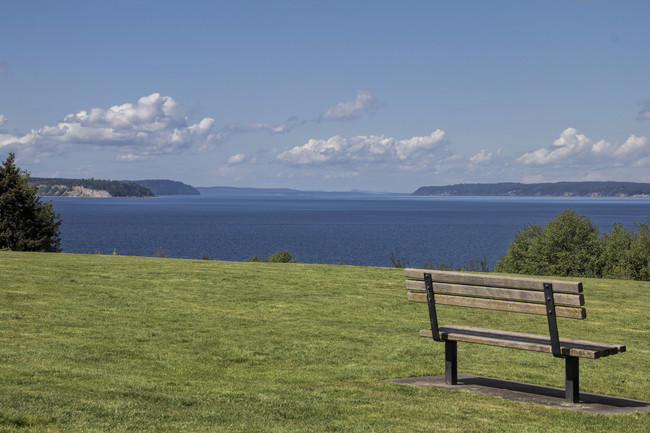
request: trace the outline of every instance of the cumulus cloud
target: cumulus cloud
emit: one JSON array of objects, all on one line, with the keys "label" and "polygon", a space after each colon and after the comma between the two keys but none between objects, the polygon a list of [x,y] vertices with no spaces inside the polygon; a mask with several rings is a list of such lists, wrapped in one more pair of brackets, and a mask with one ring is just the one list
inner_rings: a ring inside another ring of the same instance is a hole
[{"label": "cumulus cloud", "polygon": [[227,141],[232,135],[239,134],[265,132],[271,135],[282,134],[288,133],[290,131],[295,127],[294,122],[291,118],[287,123],[283,123],[275,125],[265,122],[256,122],[249,125],[230,124],[220,130],[208,135],[206,142],[198,148],[198,152],[201,153],[213,150],[217,144]]},{"label": "cumulus cloud", "polygon": [[567,128],[553,144],[553,148],[543,148],[523,154],[517,159],[518,163],[529,166],[562,166],[596,164],[638,166],[650,163],[650,139],[633,135],[629,136],[623,144],[613,144],[602,140],[594,142],[583,134],[579,134],[575,128]]},{"label": "cumulus cloud", "polygon": [[382,105],[367,91],[358,91],[356,99],[352,101],[340,102],[334,107],[329,108],[327,111],[320,116],[320,121],[338,121],[355,119],[364,113],[380,107]]},{"label": "cumulus cloud", "polygon": [[2,132],[2,128],[7,121],[7,118],[2,114],[0,114],[0,148],[7,146],[15,140],[15,136],[8,134]]},{"label": "cumulus cloud", "polygon": [[68,115],[55,125],[34,129],[22,136],[0,135],[0,145],[17,145],[23,147],[39,147],[48,148],[67,145],[90,145],[116,148],[122,152],[117,159],[125,161],[141,159],[151,155],[173,153],[188,149],[195,141],[208,138],[213,128],[214,120],[207,117],[194,124],[189,124],[186,118],[177,114],[177,103],[173,98],[155,93],[138,99],[136,104],[129,103],[113,106],[107,109],[95,108]]},{"label": "cumulus cloud", "polygon": [[223,128],[220,132],[225,136],[236,134],[247,133],[266,132],[272,135],[279,134],[283,134],[289,132],[294,126],[286,123],[275,125],[265,122],[256,122],[249,125],[230,124]]},{"label": "cumulus cloud", "polygon": [[637,101],[637,104],[642,106],[643,107],[637,116],[637,120],[650,120],[650,97],[647,97]]},{"label": "cumulus cloud", "polygon": [[228,164],[233,165],[239,164],[243,163],[246,159],[246,156],[243,154],[235,154],[237,155],[232,155],[228,160]]},{"label": "cumulus cloud", "polygon": [[413,166],[431,158],[435,152],[445,153],[446,133],[438,129],[427,136],[415,137],[400,140],[382,135],[359,136],[348,138],[334,136],[325,140],[311,139],[305,144],[285,151],[277,155],[277,159],[284,163],[300,166],[339,165],[374,163],[391,163],[403,166]]},{"label": "cumulus cloud", "polygon": [[[488,163],[493,160],[494,154],[484,149],[481,150],[481,151],[470,158],[470,161],[474,164],[483,164]],[[500,153],[500,150],[496,153]]]}]

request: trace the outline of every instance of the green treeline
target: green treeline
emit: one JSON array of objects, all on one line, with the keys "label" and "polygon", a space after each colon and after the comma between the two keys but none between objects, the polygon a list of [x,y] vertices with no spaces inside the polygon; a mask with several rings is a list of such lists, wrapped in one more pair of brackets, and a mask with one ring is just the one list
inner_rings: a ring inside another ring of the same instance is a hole
[{"label": "green treeline", "polygon": [[137,180],[132,182],[139,184],[152,191],[156,195],[200,195],[200,192],[195,188],[189,185],[177,181],[153,179],[147,180]]},{"label": "green treeline", "polygon": [[496,272],[536,275],[545,275],[642,280],[650,281],[650,218],[644,222],[636,223],[633,229],[628,229],[618,222],[610,232],[600,235],[597,227],[586,217],[568,209],[543,226],[535,223],[528,225],[517,233],[506,254],[499,259],[495,267]]},{"label": "green treeline", "polygon": [[613,181],[591,182],[567,182],[526,184],[510,182],[487,184],[461,184],[442,186],[424,186],[415,191],[412,195],[423,196],[531,196],[536,197],[540,196],[571,197],[575,196],[594,197],[631,197],[635,196],[644,197],[650,196],[650,183],[620,182]]},{"label": "green treeline", "polygon": [[44,196],[58,196],[65,195],[67,191],[75,187],[81,187],[98,191],[106,191],[113,197],[151,197],[155,196],[151,190],[137,183],[131,182],[90,179],[72,179],[50,178],[31,178],[32,183],[37,184],[39,195]]}]

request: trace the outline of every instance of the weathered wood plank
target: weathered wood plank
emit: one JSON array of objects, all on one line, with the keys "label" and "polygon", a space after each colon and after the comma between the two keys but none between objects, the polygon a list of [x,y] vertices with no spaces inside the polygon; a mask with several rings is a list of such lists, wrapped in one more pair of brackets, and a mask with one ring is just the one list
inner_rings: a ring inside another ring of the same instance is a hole
[{"label": "weathered wood plank", "polygon": [[[550,344],[546,344],[529,342],[513,341],[505,339],[501,339],[479,336],[475,336],[452,332],[448,333],[441,332],[443,340],[447,340],[479,344],[490,345],[500,347],[522,350],[526,350],[547,353],[552,353],[552,348]],[[565,356],[573,356],[585,358],[596,359],[596,354],[592,351],[586,351],[563,347],[560,348],[561,354]],[[422,330],[420,333],[421,336],[431,338],[431,330]]]},{"label": "weathered wood plank", "polygon": [[[552,353],[550,340],[548,336],[500,331],[478,328],[464,327],[451,325],[440,328],[440,333],[443,340],[448,340],[488,345],[547,353]],[[562,355],[594,359],[615,354],[626,350],[625,346],[577,340],[560,339]],[[431,329],[419,331],[421,336],[431,338]]]},{"label": "weathered wood plank", "polygon": [[[543,292],[536,291],[498,288],[479,286],[463,285],[443,283],[433,283],[434,293],[461,295],[508,300],[527,302],[545,303]],[[584,305],[584,295],[578,294],[554,293],[554,301],[556,305],[563,305],[579,307]],[[423,281],[413,280],[406,280],[406,286],[407,290],[425,292],[425,285]]]},{"label": "weathered wood plank", "polygon": [[486,286],[543,291],[543,283],[552,283],[554,292],[567,293],[582,293],[582,282],[576,282],[557,280],[513,277],[494,275],[464,273],[452,271],[442,271],[408,268],[404,270],[406,278],[423,280],[425,273],[430,273],[434,282]]},{"label": "weathered wood plank", "polygon": [[[465,297],[439,294],[434,294],[436,304],[478,308],[503,311],[542,315],[546,315],[546,306],[542,304],[537,304],[509,301],[489,299]],[[555,311],[557,317],[580,319],[586,318],[586,312],[584,308],[556,306]],[[427,303],[426,293],[418,292],[408,292],[408,301]]]}]

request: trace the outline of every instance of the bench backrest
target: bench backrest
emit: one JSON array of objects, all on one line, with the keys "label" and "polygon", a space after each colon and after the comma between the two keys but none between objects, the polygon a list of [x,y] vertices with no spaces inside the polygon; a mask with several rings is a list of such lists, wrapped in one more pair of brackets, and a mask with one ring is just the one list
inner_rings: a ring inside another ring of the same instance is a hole
[{"label": "bench backrest", "polygon": [[408,268],[405,272],[409,301],[427,303],[425,274],[431,274],[435,304],[449,305],[543,315],[547,315],[547,301],[545,297],[545,285],[551,285],[556,317],[582,319],[586,318],[581,282],[512,277]]}]

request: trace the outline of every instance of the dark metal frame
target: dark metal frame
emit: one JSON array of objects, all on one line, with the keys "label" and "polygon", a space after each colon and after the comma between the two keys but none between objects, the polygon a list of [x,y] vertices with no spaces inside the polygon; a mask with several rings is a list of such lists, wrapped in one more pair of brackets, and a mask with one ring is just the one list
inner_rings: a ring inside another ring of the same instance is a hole
[{"label": "dark metal frame", "polygon": [[553,356],[557,358],[565,358],[565,399],[570,402],[575,403],[579,402],[579,358],[562,354],[560,345],[554,301],[553,288],[551,283],[543,283],[544,292],[551,345]]},{"label": "dark metal frame", "polygon": [[438,342],[442,341],[441,337],[440,337],[438,324],[437,315],[435,304],[435,298],[433,290],[433,286],[432,277],[430,273],[425,273],[424,278],[427,296],[427,301],[429,312],[429,316],[431,327],[432,335],[434,340]]},{"label": "dark metal frame", "polygon": [[[433,287],[432,277],[430,273],[424,273],[425,286],[427,295],[427,301],[432,334],[433,339],[438,342],[442,342],[442,340],[439,329],[435,304],[435,297]],[[451,385],[457,385],[457,342],[455,341],[444,340],[445,344],[445,383]]]},{"label": "dark metal frame", "polygon": [[[565,398],[568,402],[575,403],[579,402],[579,358],[577,357],[562,355],[561,350],[556,317],[552,283],[544,283],[544,293],[551,346],[553,357],[565,358]],[[457,341],[443,340],[440,334],[438,323],[432,277],[430,273],[425,273],[424,277],[432,336],[435,341],[440,342],[445,341],[445,383],[449,385],[457,385]]]},{"label": "dark metal frame", "polygon": [[547,318],[553,357],[563,357],[561,351],[556,317],[555,312],[555,308],[553,290],[551,283],[543,283],[544,291],[544,295],[546,306]]}]

